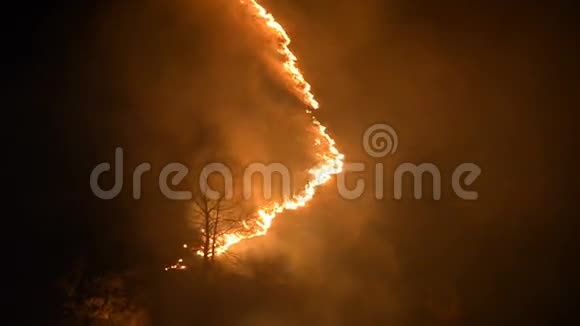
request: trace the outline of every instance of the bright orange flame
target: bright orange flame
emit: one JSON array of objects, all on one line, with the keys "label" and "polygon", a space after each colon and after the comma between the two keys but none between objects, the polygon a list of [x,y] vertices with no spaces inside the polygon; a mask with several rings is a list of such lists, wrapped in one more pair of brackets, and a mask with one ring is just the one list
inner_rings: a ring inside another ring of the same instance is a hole
[{"label": "bright orange flame", "polygon": [[[295,210],[305,206],[314,197],[317,188],[330,180],[332,175],[341,173],[343,169],[344,155],[339,152],[335,145],[335,141],[326,133],[326,128],[312,115],[312,120],[318,134],[314,142],[319,162],[309,170],[310,180],[301,192],[295,195],[290,199],[280,203],[276,203],[260,208],[257,212],[256,220],[244,223],[244,230],[222,236],[217,242],[216,255],[221,255],[234,245],[244,240],[266,235],[277,215],[287,210]],[[313,109],[318,109],[319,105],[311,91],[311,86],[305,79],[302,73],[297,67],[297,58],[289,48],[291,40],[284,29],[267,10],[254,0],[240,0],[241,4],[247,6],[252,15],[258,18],[267,30],[275,36],[279,41],[277,50],[284,59],[283,69],[293,83],[293,88],[304,103]],[[182,269],[181,260],[177,265],[171,266],[167,269]],[[204,251],[200,250],[196,253],[203,256]],[[310,108],[306,113],[311,114]]]},{"label": "bright orange flame", "polygon": [[[318,151],[317,156],[320,160],[318,164],[309,170],[310,180],[302,191],[288,200],[281,203],[276,203],[259,209],[257,213],[257,220],[250,225],[244,224],[246,230],[225,235],[218,241],[219,245],[216,249],[216,254],[219,255],[225,252],[232,246],[244,240],[266,235],[276,216],[286,210],[295,210],[305,206],[314,197],[317,187],[324,184],[330,180],[332,175],[342,173],[344,156],[339,152],[335,145],[335,141],[326,133],[326,128],[312,116],[313,123],[317,130],[318,135],[314,143]],[[280,40],[277,50],[285,60],[283,64],[284,70],[293,82],[295,91],[299,94],[303,102],[313,109],[319,109],[319,104],[311,91],[311,86],[305,79],[302,73],[297,67],[297,58],[289,48],[291,40],[284,29],[267,10],[254,0],[240,0],[241,4],[246,5],[254,16],[259,18],[266,28]],[[201,250],[197,254],[204,254]]]},{"label": "bright orange flame", "polygon": [[296,90],[302,98],[303,101],[313,109],[318,109],[319,105],[311,91],[311,86],[305,79],[302,73],[297,67],[297,58],[290,49],[289,47],[291,40],[284,29],[275,19],[272,14],[268,13],[266,9],[260,5],[254,0],[239,0],[244,5],[249,6],[249,10],[257,17],[260,18],[269,31],[275,35],[280,40],[279,45],[277,50],[285,60],[283,64],[284,69],[292,80]]}]

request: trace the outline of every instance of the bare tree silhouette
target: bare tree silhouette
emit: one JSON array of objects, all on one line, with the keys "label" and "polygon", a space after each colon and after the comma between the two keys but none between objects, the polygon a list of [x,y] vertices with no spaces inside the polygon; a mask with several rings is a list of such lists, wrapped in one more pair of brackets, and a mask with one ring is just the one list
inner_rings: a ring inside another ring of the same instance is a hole
[{"label": "bare tree silhouette", "polygon": [[214,261],[219,252],[217,251],[223,243],[223,235],[235,232],[243,232],[245,223],[252,218],[250,213],[245,212],[240,204],[232,200],[228,200],[221,197],[217,199],[210,198],[204,193],[200,193],[194,197],[193,204],[193,213],[190,219],[191,224],[198,228],[200,232],[202,243],[199,252],[203,257],[205,263]]}]

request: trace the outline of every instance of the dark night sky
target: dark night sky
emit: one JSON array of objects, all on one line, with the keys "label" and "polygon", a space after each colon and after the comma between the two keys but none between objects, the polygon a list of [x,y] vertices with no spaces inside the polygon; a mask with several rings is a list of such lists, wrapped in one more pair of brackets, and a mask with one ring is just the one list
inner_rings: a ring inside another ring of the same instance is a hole
[{"label": "dark night sky", "polygon": [[[330,291],[324,305],[311,298],[323,317],[343,309],[344,319],[322,318],[329,325],[345,325],[372,320],[398,325],[451,324],[551,324],[574,314],[571,297],[577,280],[575,247],[578,224],[577,132],[578,46],[575,40],[574,7],[553,2],[542,6],[483,1],[361,1],[264,1],[287,28],[301,64],[323,107],[317,116],[325,123],[348,159],[370,161],[359,144],[364,129],[380,120],[395,126],[401,139],[400,150],[385,166],[391,167],[400,162],[438,162],[447,177],[457,162],[475,161],[484,171],[477,184],[481,199],[467,203],[453,197],[444,178],[443,201],[375,201],[367,198],[353,202],[338,199],[333,191],[324,191],[307,210],[290,214],[274,228],[272,238],[254,242],[268,254],[286,256],[298,279],[308,275],[317,280],[308,291]],[[5,228],[11,260],[38,267],[17,272],[32,289],[22,294],[26,304],[51,314],[57,305],[50,286],[82,257],[94,272],[132,268],[153,270],[173,260],[181,243],[191,237],[184,220],[185,204],[163,200],[150,181],[145,187],[147,200],[134,202],[127,186],[119,199],[104,203],[90,194],[89,173],[96,164],[111,160],[115,146],[126,147],[128,167],[147,159],[157,166],[169,161],[200,162],[207,159],[208,148],[243,161],[257,158],[289,160],[299,169],[308,155],[300,152],[300,138],[288,140],[288,134],[299,131],[304,122],[297,102],[263,66],[259,39],[245,22],[232,22],[216,13],[226,1],[147,1],[89,1],[72,5],[64,1],[13,9],[7,54],[9,107],[18,117],[8,120],[9,142],[17,141],[15,156],[6,159],[20,171],[31,171],[21,183],[15,216]]]}]

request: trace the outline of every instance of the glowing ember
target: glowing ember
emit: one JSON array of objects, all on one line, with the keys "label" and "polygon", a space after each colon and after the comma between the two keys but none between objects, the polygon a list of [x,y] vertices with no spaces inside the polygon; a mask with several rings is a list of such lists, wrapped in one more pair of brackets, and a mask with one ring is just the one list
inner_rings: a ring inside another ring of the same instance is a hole
[{"label": "glowing ember", "polygon": [[165,270],[165,271],[174,270],[184,270],[188,268],[183,264],[183,259],[179,259],[177,263],[171,266],[166,267]]}]

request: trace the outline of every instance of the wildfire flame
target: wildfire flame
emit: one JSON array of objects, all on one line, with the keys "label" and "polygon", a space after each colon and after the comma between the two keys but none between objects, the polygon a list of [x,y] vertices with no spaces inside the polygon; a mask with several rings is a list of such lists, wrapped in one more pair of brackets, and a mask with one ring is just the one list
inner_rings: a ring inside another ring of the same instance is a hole
[{"label": "wildfire flame", "polygon": [[[332,175],[342,173],[344,157],[336,147],[335,142],[327,133],[326,128],[312,115],[312,122],[318,134],[314,142],[319,162],[309,170],[309,181],[300,192],[284,202],[271,204],[261,208],[257,212],[256,220],[250,223],[244,223],[244,230],[222,236],[217,242],[216,255],[221,255],[234,245],[244,240],[266,235],[277,215],[287,210],[295,210],[305,206],[314,197],[317,188],[330,180]],[[289,48],[291,40],[284,29],[266,9],[254,0],[240,0],[241,4],[247,7],[251,14],[257,18],[267,31],[273,34],[279,41],[277,51],[284,58],[283,69],[293,83],[293,89],[307,106],[312,109],[319,109],[319,104],[311,90],[311,86],[305,79],[302,73],[297,66],[297,58]],[[167,268],[171,269],[182,269],[181,263]],[[203,250],[198,250],[197,255],[203,255]],[[310,109],[306,109],[307,113],[311,114]]]}]

